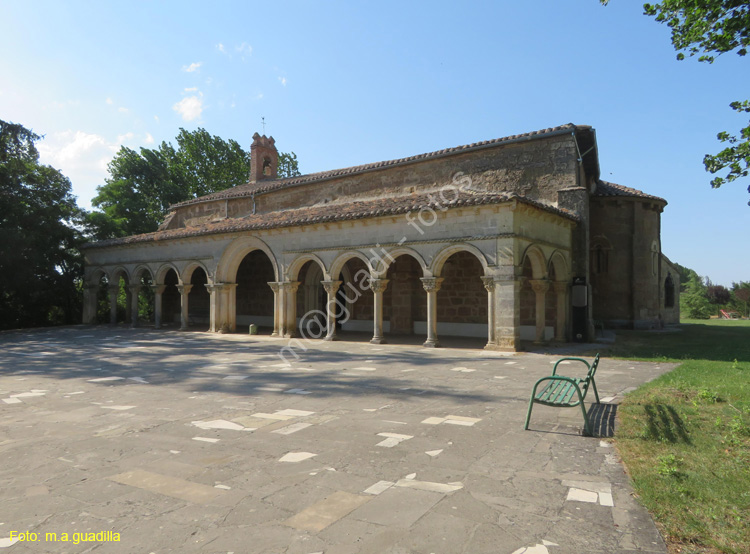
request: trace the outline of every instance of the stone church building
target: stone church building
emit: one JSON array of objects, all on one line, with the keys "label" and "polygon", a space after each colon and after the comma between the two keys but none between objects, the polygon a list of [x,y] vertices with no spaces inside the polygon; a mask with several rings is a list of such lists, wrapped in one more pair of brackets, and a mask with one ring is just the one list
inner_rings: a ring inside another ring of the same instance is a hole
[{"label": "stone church building", "polygon": [[138,302],[148,286],[153,290],[154,324],[208,329],[214,332],[248,331],[249,324],[280,338],[344,339],[353,332],[370,333],[374,343],[387,342],[389,335],[412,335],[427,346],[439,346],[440,336],[483,337],[488,349],[519,351],[523,341],[590,341],[598,328],[653,328],[679,321],[679,272],[661,252],[660,223],[666,200],[601,180],[594,128],[572,124],[403,158],[288,178],[277,178],[278,154],[273,137],[253,135],[250,182],[172,206],[158,231],[86,245],[84,323],[96,323],[98,300],[108,294],[112,323],[117,318],[117,296],[123,280],[127,286],[128,319],[137,326]]}]

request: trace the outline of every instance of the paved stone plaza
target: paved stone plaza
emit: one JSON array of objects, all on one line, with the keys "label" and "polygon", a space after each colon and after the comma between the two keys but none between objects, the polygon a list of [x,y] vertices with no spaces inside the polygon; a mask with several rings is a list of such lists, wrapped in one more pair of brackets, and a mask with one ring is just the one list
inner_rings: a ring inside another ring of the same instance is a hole
[{"label": "paved stone plaza", "polygon": [[[0,334],[0,549],[11,552],[348,554],[352,553],[533,554],[667,552],[648,513],[638,504],[614,449],[602,438],[583,437],[581,411],[535,406],[529,432],[522,429],[533,381],[549,373],[556,357],[537,354],[505,355],[490,351],[346,342],[306,341],[288,366],[277,354],[288,341],[255,336],[81,326]],[[668,365],[603,359],[596,379],[605,406],[594,412],[604,432],[623,393],[672,368]],[[10,541],[11,532],[36,532],[38,540]],[[74,543],[81,533],[100,533],[89,542]]]}]

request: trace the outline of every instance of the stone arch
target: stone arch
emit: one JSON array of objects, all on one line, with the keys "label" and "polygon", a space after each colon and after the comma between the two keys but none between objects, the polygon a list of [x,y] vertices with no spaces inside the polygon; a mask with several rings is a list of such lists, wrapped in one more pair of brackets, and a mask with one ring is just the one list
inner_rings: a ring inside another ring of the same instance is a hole
[{"label": "stone arch", "polygon": [[129,284],[131,280],[130,275],[126,268],[122,266],[118,266],[109,274],[110,280],[113,283],[117,282],[121,277],[125,279],[126,284]]},{"label": "stone arch", "polygon": [[178,277],[182,283],[191,283],[191,279],[194,272],[198,268],[202,269],[205,273],[209,284],[212,284],[213,282],[211,274],[205,265],[205,264],[199,261],[191,261],[184,267],[182,273],[178,273]]},{"label": "stone arch", "polygon": [[436,294],[435,317],[437,335],[444,336],[480,337],[484,339],[488,338],[489,322],[488,295],[482,277],[486,276],[487,267],[483,262],[483,256],[464,244],[454,244],[440,251],[434,262],[434,274],[439,277],[440,287]]},{"label": "stone arch", "polygon": [[161,265],[158,269],[155,274],[155,283],[163,284],[167,274],[168,274],[169,270],[173,270],[178,278],[178,284],[182,284],[180,272],[176,266],[172,262],[168,262]]},{"label": "stone arch", "polygon": [[447,246],[438,252],[431,265],[433,276],[440,277],[446,261],[453,255],[460,252],[467,252],[475,256],[482,266],[484,275],[487,275],[489,265],[483,252],[471,244],[463,243],[458,243]]},{"label": "stone arch", "polygon": [[319,266],[323,275],[323,279],[329,279],[324,262],[315,254],[310,253],[299,256],[293,260],[286,272],[287,277],[291,281],[296,281],[303,266],[309,261],[311,261]]},{"label": "stone arch", "polygon": [[547,275],[555,275],[555,281],[567,281],[569,276],[568,264],[564,255],[559,250],[555,250],[549,258]]},{"label": "stone arch", "polygon": [[147,272],[153,283],[154,281],[154,275],[153,271],[149,266],[145,265],[138,265],[132,273],[134,283],[138,283],[143,276],[144,272]]},{"label": "stone arch", "polygon": [[266,254],[272,265],[274,272],[275,280],[279,282],[279,269],[278,262],[270,247],[264,242],[256,237],[250,236],[236,239],[226,247],[220,258],[216,272],[216,282],[235,282],[237,271],[241,262],[242,262],[246,255],[255,250],[261,250]]},{"label": "stone arch", "polygon": [[420,266],[425,277],[431,277],[432,273],[428,267],[423,255],[416,250],[409,247],[399,246],[394,249],[389,251],[381,257],[376,267],[372,266],[372,270],[380,275],[386,275],[388,270],[398,257],[404,255],[408,255],[415,259]]},{"label": "stone arch", "polygon": [[86,280],[87,283],[93,285],[98,285],[103,277],[105,277],[109,283],[110,276],[106,270],[102,267],[98,267],[91,270]]},{"label": "stone arch", "polygon": [[542,279],[546,277],[547,273],[547,265],[545,256],[542,250],[536,244],[531,244],[525,251],[521,258],[522,264],[528,259],[531,266],[533,279]]},{"label": "stone arch", "polygon": [[336,257],[336,259],[331,263],[330,271],[331,279],[333,279],[340,274],[342,270],[348,261],[353,258],[358,258],[363,262],[370,273],[372,275],[374,269],[366,255],[361,252],[354,250],[343,253]]}]

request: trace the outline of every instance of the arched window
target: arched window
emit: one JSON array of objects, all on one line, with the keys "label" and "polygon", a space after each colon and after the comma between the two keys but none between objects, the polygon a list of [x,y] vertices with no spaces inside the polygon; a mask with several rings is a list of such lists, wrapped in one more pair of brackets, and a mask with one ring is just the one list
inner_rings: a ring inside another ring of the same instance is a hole
[{"label": "arched window", "polygon": [[673,280],[671,274],[668,274],[665,281],[664,288],[664,294],[665,308],[673,308],[675,304],[675,288]]},{"label": "arched window", "polygon": [[652,266],[652,274],[657,277],[659,268],[659,247],[657,241],[653,241],[651,246]]},{"label": "arched window", "polygon": [[609,253],[612,248],[608,240],[603,236],[598,236],[593,239],[591,243],[591,272],[594,274],[601,274],[603,275],[608,273],[609,257]]}]

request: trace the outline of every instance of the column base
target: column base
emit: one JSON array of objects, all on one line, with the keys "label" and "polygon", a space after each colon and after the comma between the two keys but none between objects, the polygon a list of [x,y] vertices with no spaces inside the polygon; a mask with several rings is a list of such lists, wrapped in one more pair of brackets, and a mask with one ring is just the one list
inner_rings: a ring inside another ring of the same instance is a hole
[{"label": "column base", "polygon": [[369,342],[372,344],[385,344],[388,342],[382,337],[373,337]]},{"label": "column base", "polygon": [[500,352],[509,352],[513,353],[519,351],[516,349],[511,347],[505,346],[500,345],[495,343],[488,343],[483,349]]},{"label": "column base", "polygon": [[338,337],[335,335],[328,335],[322,340],[329,341],[338,341]]},{"label": "column base", "polygon": [[438,340],[434,339],[428,339],[423,343],[423,347],[432,348],[436,348],[440,347],[440,344]]}]

